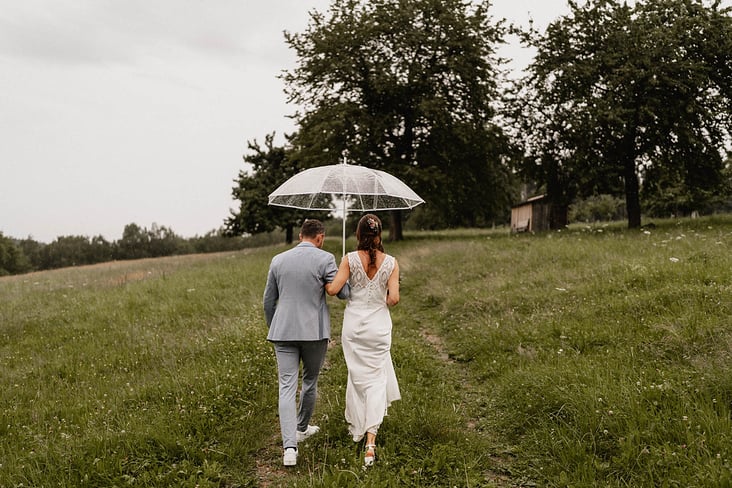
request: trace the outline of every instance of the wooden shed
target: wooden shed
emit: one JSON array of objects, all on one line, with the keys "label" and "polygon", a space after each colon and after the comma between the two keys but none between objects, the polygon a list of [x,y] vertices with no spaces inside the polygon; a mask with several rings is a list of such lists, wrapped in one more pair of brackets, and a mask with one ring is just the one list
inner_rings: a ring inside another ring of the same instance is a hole
[{"label": "wooden shed", "polygon": [[528,199],[520,203],[513,206],[511,212],[511,232],[530,232],[550,230],[550,217],[551,207],[545,195],[540,195]]}]

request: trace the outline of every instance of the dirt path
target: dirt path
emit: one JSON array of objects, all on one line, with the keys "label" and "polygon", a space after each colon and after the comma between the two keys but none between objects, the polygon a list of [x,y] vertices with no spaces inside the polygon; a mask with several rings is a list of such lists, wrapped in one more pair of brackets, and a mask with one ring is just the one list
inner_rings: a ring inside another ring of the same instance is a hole
[{"label": "dirt path", "polygon": [[[257,456],[257,475],[260,485],[267,488],[284,486],[293,481],[292,477],[295,472],[282,466],[280,437],[278,428],[276,434],[269,438],[266,445]],[[474,396],[480,394],[470,381],[470,374],[465,365],[451,356],[443,338],[437,331],[427,326],[422,326],[418,331],[419,336],[425,342],[426,346],[434,350],[436,358],[448,368],[457,372],[457,376],[461,378],[462,390],[466,396]],[[496,452],[488,454],[488,460],[484,469],[485,481],[491,485],[500,488],[517,488],[525,485],[517,484],[510,476],[510,471],[513,460],[512,454]],[[427,248],[416,248],[412,251],[399,257],[400,268],[408,272],[411,267],[418,267],[435,249]],[[478,422],[477,418],[467,417],[464,424],[467,431],[475,432]],[[331,346],[337,344],[333,342]]]}]

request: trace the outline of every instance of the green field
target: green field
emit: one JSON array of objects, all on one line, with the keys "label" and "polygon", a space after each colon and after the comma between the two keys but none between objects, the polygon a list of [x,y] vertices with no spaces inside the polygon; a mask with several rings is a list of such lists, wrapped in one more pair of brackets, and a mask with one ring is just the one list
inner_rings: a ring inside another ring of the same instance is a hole
[{"label": "green field", "polygon": [[[393,356],[403,398],[392,407],[379,436],[377,466],[364,472],[361,448],[350,440],[343,418],[346,372],[339,339],[343,303],[329,298],[334,318],[334,338],[320,384],[320,398],[313,421],[323,430],[301,446],[298,467],[282,469],[277,412],[276,369],[263,318],[261,299],[269,260],[286,245],[238,252],[113,263],[0,278],[0,487],[162,486],[213,487],[264,486],[360,486],[511,487],[524,486],[671,487],[732,486],[732,216],[662,221],[646,231],[626,231],[621,224],[572,227],[561,232],[512,236],[503,230],[461,230],[407,234],[405,241],[387,246],[402,268],[402,302],[393,310],[394,332]],[[334,236],[325,245],[339,255],[340,241]]]}]

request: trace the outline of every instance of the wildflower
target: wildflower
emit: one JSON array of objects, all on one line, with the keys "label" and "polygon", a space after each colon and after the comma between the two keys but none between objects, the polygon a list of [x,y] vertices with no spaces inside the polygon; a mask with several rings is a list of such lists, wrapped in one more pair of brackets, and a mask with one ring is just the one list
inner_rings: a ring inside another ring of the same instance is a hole
[{"label": "wildflower", "polygon": [[679,258],[674,257],[670,257],[669,260],[674,263],[679,262]]}]

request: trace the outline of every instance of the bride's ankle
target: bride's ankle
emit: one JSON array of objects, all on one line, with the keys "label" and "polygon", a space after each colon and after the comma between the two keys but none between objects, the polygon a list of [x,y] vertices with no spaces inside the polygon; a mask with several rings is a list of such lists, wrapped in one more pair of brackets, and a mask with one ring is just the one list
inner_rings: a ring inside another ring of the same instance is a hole
[{"label": "bride's ankle", "polygon": [[366,450],[364,458],[364,466],[368,467],[373,465],[375,461],[376,456],[375,449],[376,448],[375,444],[366,444]]}]

